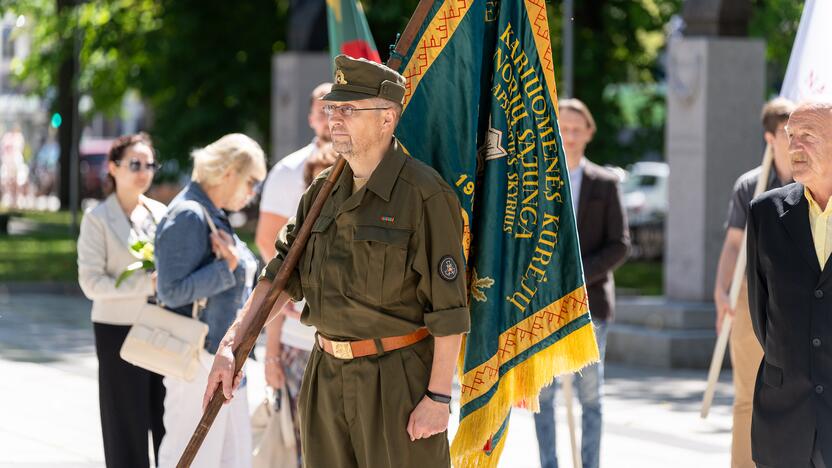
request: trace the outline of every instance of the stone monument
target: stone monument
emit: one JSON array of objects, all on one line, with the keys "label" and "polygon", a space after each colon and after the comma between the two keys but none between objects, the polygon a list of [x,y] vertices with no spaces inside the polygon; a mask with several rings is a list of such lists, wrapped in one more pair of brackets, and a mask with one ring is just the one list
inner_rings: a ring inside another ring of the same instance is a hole
[{"label": "stone monument", "polygon": [[288,50],[274,55],[272,63],[271,142],[271,162],[273,163],[309,143],[313,135],[307,124],[308,98],[314,88],[322,82],[332,81],[332,68],[328,51],[326,5],[324,0],[291,0],[290,5],[289,29],[287,34]]},{"label": "stone monument", "polygon": [[765,50],[763,42],[745,37],[750,11],[750,0],[687,0],[682,11],[686,24],[684,36],[670,40],[668,51],[666,158],[670,165],[669,188],[669,211],[665,228],[664,282],[665,297],[661,298],[621,298],[616,312],[617,322],[611,327],[607,354],[610,360],[670,367],[706,368],[709,364],[716,337],[714,328],[715,314],[712,299],[717,263],[724,237],[724,223],[734,182],[739,175],[759,164],[763,154],[762,132],[758,117],[765,98]]}]

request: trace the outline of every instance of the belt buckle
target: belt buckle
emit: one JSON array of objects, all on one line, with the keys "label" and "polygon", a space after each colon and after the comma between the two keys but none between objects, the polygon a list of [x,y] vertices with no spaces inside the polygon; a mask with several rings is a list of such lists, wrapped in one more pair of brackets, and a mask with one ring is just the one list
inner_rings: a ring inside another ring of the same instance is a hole
[{"label": "belt buckle", "polygon": [[333,355],[337,358],[342,359],[353,359],[353,354],[351,346],[349,342],[336,342],[331,342],[333,351]]}]

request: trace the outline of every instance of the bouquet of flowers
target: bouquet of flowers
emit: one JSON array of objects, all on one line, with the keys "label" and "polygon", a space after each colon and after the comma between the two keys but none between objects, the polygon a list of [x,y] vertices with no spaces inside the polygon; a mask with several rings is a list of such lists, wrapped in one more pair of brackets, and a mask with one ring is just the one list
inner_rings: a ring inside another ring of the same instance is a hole
[{"label": "bouquet of flowers", "polygon": [[151,272],[155,270],[154,253],[154,246],[151,241],[143,240],[138,240],[130,246],[130,251],[132,255],[138,259],[138,261],[128,265],[124,271],[117,278],[115,285],[119,287],[122,282],[128,278],[134,273],[139,270]]}]

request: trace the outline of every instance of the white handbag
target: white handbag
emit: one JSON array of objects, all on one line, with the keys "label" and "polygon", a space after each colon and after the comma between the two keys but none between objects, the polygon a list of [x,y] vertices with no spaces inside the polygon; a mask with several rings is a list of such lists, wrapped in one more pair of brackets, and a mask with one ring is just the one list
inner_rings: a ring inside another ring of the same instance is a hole
[{"label": "white handbag", "polygon": [[129,363],[167,377],[172,377],[189,381],[193,380],[200,366],[199,355],[203,347],[208,331],[208,325],[198,320],[197,315],[199,307],[195,302],[191,318],[173,312],[154,304],[144,304],[135,323],[131,328],[120,350],[120,357]]},{"label": "white handbag", "polygon": [[[208,325],[198,320],[198,313],[205,305],[206,299],[194,301],[191,317],[187,317],[168,310],[159,305],[149,303],[144,305],[140,311],[136,321],[130,330],[120,350],[120,357],[130,363],[161,375],[190,381],[194,379],[200,366],[199,356],[209,329]],[[207,212],[204,213],[212,233],[216,233],[217,229]]]},{"label": "white handbag", "polygon": [[253,468],[298,468],[298,449],[296,441],[290,399],[288,395],[288,388],[276,391],[267,386],[267,396],[251,416],[253,444],[252,463]]}]

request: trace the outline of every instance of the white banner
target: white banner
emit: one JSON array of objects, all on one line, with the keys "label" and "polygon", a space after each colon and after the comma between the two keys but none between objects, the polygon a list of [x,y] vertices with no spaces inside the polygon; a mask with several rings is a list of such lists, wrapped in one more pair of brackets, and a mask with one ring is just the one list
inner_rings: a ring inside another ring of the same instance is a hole
[{"label": "white banner", "polygon": [[798,103],[811,99],[824,98],[828,99],[832,98],[832,53],[829,48],[832,43],[832,0],[806,0],[781,91],[780,95]]}]

